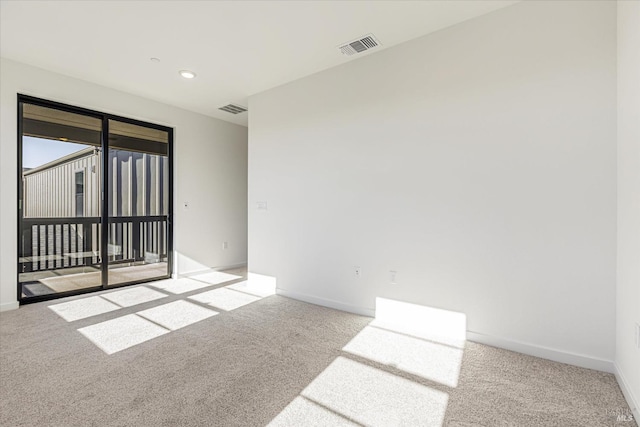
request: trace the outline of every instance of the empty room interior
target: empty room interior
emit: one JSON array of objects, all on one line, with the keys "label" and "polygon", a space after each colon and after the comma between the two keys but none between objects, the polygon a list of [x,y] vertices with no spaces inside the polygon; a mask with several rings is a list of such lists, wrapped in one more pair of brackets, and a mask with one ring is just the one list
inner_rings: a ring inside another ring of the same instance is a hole
[{"label": "empty room interior", "polygon": [[0,426],[638,426],[640,397],[640,0],[245,1],[0,1]]}]

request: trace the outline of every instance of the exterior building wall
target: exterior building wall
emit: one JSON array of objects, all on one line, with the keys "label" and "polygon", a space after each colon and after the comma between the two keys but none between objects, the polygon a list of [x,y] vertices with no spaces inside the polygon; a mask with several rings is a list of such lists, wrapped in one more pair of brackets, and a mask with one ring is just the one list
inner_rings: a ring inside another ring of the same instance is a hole
[{"label": "exterior building wall", "polygon": [[[61,218],[81,216],[88,217],[100,217],[101,202],[100,204],[101,154],[96,150],[92,154],[41,170],[30,173],[25,173],[23,185],[24,193],[24,218]],[[168,214],[168,158],[144,153],[115,150],[109,153],[110,172],[109,176],[110,184],[108,193],[111,201],[111,216],[143,216],[164,215]],[[84,170],[84,215],[77,215],[75,179],[75,173]]]},{"label": "exterior building wall", "polygon": [[95,217],[100,216],[100,185],[101,165],[99,152],[94,151],[94,153],[45,169],[31,173],[26,173],[23,178],[24,204],[24,218],[49,218],[76,217],[76,207],[75,176],[76,172],[84,171],[84,217]]},{"label": "exterior building wall", "polygon": [[109,195],[111,202],[111,216],[143,216],[166,215],[168,211],[168,158],[151,154],[114,150],[109,153],[110,175],[111,184],[109,188]]}]

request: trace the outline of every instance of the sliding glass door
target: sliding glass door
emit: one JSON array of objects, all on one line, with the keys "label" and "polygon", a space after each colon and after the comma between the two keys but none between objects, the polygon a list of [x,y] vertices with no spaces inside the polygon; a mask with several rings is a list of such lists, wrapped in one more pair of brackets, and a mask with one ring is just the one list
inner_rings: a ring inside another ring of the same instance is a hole
[{"label": "sliding glass door", "polygon": [[21,302],[36,301],[167,277],[171,275],[171,161],[172,129],[25,96],[19,96],[18,213],[19,228],[18,245],[18,294]]},{"label": "sliding glass door", "polygon": [[109,152],[107,163],[109,185],[108,190],[109,211],[108,222],[108,285],[115,285],[167,276],[169,274],[168,255],[169,163],[168,152],[169,132],[114,120],[108,120],[109,136],[108,140]]},{"label": "sliding glass door", "polygon": [[97,116],[70,112],[32,103],[20,103],[21,117],[21,144],[19,168],[19,185],[21,192],[19,203],[19,235],[18,250],[19,294],[23,299],[97,288],[102,286],[101,275],[100,227],[101,221],[101,163],[102,119]]}]

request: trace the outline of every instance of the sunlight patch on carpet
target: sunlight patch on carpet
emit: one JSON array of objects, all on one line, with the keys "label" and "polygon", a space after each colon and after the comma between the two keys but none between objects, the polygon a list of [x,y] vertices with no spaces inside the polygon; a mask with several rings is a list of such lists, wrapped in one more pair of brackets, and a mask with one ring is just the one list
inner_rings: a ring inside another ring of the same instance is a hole
[{"label": "sunlight patch on carpet", "polygon": [[336,427],[355,427],[359,425],[346,419],[340,415],[317,404],[303,397],[298,396],[275,418],[268,424],[268,427],[288,427],[292,426],[321,427],[329,426]]},{"label": "sunlight patch on carpet", "polygon": [[209,272],[198,274],[188,276],[190,279],[195,280],[206,283],[210,285],[216,285],[220,284],[234,280],[241,279],[242,276],[235,275],[218,271],[209,271]]},{"label": "sunlight patch on carpet", "polygon": [[226,286],[226,288],[235,290],[259,297],[263,298],[272,295],[276,294],[276,286],[275,281],[272,277],[255,275],[251,274],[249,279],[241,282]]},{"label": "sunlight patch on carpet", "polygon": [[369,326],[367,326],[342,349],[347,352],[439,383],[451,387],[457,387],[462,360],[463,350],[455,347],[440,344],[414,337]]},{"label": "sunlight patch on carpet", "polygon": [[65,320],[69,322],[86,318],[113,311],[120,309],[121,307],[98,296],[93,296],[67,302],[50,305],[47,307],[49,308]]},{"label": "sunlight patch on carpet", "polygon": [[153,290],[144,286],[137,286],[101,295],[102,297],[123,307],[128,307],[148,302],[167,297],[166,294]]},{"label": "sunlight patch on carpet", "polygon": [[210,283],[206,282],[199,281],[188,278],[181,278],[177,279],[168,279],[149,283],[150,285],[156,288],[169,292],[173,294],[181,294],[204,288],[212,286]]},{"label": "sunlight patch on carpet", "polygon": [[215,307],[226,311],[230,311],[259,300],[262,298],[225,288],[219,288],[189,297],[189,299]]},{"label": "sunlight patch on carpet", "polygon": [[308,386],[302,391],[302,396],[361,424],[369,426],[395,426],[442,425],[448,400],[448,394],[422,385],[370,366],[339,356]]},{"label": "sunlight patch on carpet", "polygon": [[86,327],[77,330],[108,355],[112,354],[168,333],[168,330],[157,325],[134,314],[131,314],[114,319]]},{"label": "sunlight patch on carpet", "polygon": [[138,312],[138,315],[173,331],[193,324],[218,314],[217,312],[183,300],[180,300]]}]

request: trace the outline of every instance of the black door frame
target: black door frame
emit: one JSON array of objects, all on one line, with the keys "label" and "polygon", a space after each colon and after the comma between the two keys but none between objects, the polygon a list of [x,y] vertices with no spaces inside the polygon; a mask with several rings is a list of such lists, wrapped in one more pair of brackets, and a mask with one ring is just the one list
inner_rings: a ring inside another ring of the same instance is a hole
[{"label": "black door frame", "polygon": [[[174,129],[166,126],[84,108],[17,93],[17,134],[18,150],[17,157],[17,193],[18,199],[17,208],[17,256],[21,253],[21,245],[23,210],[22,160],[23,138],[23,104],[25,103],[88,116],[102,120],[101,145],[102,153],[101,182],[102,200],[101,207],[101,286],[23,298],[19,267],[17,273],[17,295],[20,305],[115,288],[170,278],[173,272],[173,160]],[[109,119],[121,122],[168,132],[168,188],[169,196],[167,222],[167,265],[168,275],[112,285],[108,285],[108,265],[109,198],[107,197],[110,183],[108,177],[109,158],[108,153]]]}]

